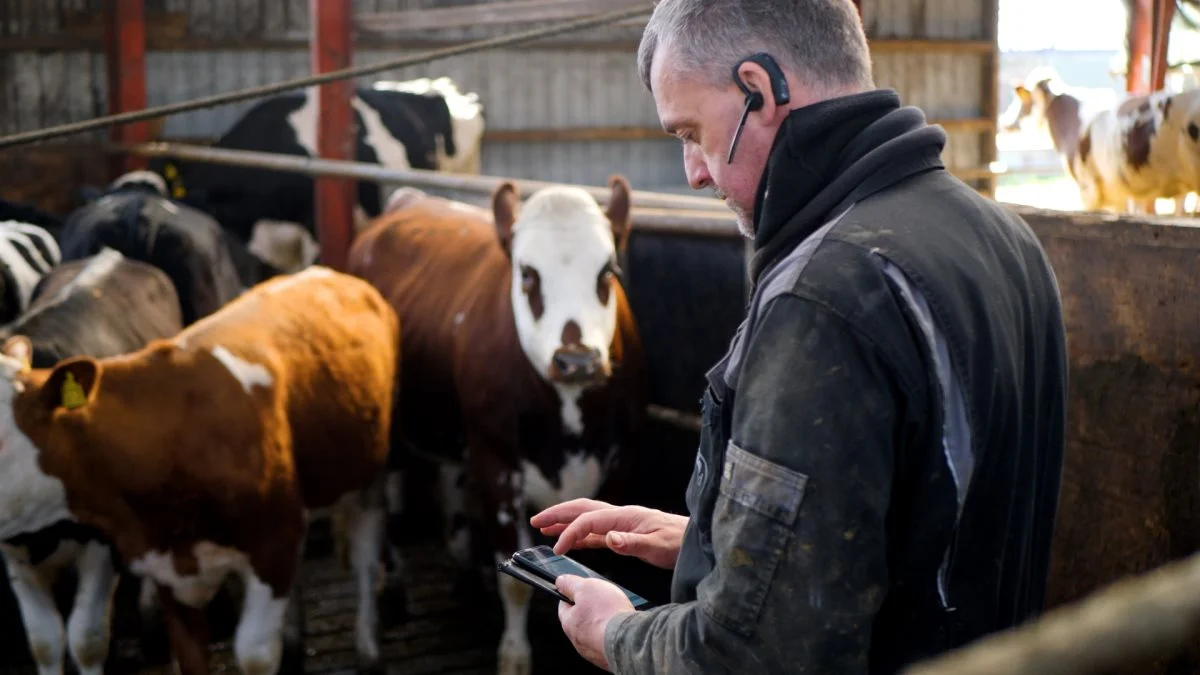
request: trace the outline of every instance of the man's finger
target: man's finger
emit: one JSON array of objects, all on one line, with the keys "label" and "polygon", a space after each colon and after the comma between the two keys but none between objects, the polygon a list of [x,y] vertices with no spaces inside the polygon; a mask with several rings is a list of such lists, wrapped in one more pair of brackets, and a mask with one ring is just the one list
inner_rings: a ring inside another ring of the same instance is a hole
[{"label": "man's finger", "polygon": [[536,514],[530,518],[530,525],[535,528],[547,527],[556,524],[563,524],[570,523],[582,514],[601,509],[614,508],[609,504],[597,500],[579,498],[552,506]]},{"label": "man's finger", "polygon": [[627,509],[613,508],[594,511],[580,515],[563,530],[553,548],[559,556],[577,546],[577,542],[582,541],[591,534],[602,536],[613,530],[633,530],[632,515]]}]

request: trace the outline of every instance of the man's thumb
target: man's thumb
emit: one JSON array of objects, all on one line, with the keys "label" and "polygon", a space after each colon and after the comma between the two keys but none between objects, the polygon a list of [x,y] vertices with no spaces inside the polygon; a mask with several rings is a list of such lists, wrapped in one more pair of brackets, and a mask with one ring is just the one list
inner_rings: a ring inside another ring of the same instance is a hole
[{"label": "man's thumb", "polygon": [[555,581],[555,585],[557,589],[566,596],[573,599],[579,584],[582,580],[580,576],[566,574],[556,577]]}]

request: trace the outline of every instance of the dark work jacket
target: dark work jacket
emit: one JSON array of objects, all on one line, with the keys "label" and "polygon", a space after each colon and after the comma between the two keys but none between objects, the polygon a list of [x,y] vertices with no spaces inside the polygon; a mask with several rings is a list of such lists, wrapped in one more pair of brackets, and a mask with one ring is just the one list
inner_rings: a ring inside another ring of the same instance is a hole
[{"label": "dark work jacket", "polygon": [[939,160],[946,135],[889,90],[877,90],[793,110],[778,134],[759,191],[751,305],[726,355],[708,374],[700,445],[686,499],[691,518],[675,569],[671,605],[622,616],[608,625],[604,649],[614,673],[789,673],[884,674],[1036,615],[1043,603],[1064,446],[1067,362],[1059,292],[1045,253],[1024,221],[950,175]]}]

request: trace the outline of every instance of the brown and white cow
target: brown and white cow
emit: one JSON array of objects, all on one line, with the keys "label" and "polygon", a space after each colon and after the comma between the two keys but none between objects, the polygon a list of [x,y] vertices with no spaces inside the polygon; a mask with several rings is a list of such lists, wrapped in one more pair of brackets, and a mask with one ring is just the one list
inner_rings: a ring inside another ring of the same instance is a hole
[{"label": "brown and white cow", "polygon": [[234,650],[243,673],[269,675],[280,667],[290,595],[294,589],[309,510],[336,505],[354,513],[352,555],[359,582],[358,649],[367,662],[377,659],[374,592],[383,525],[381,477],[389,447],[399,328],[395,313],[369,283],[322,267],[315,268],[262,283],[169,340],[159,339],[130,354],[108,358],[72,357],[44,370],[30,368],[31,344],[23,335],[9,338],[0,349],[0,453],[20,454],[28,467],[19,486],[0,483],[0,489],[25,491],[27,508],[57,517],[64,502],[79,522],[97,528],[114,545],[134,573],[155,581],[174,655],[183,675],[208,674],[208,642],[203,609],[228,575],[237,575],[245,584],[244,607],[235,633]]},{"label": "brown and white cow", "polygon": [[[503,183],[494,193],[490,210],[404,189],[389,200],[390,208],[357,237],[350,250],[348,270],[376,284],[399,313],[402,328],[400,404],[403,441],[429,454],[452,459],[443,466],[444,513],[451,551],[465,566],[470,546],[462,519],[461,464],[465,457],[465,474],[497,561],[532,542],[526,505],[542,508],[567,499],[594,496],[614,483],[613,459],[621,455],[624,469],[643,414],[641,342],[618,276],[618,259],[631,230],[629,185],[623,177],[613,176],[607,211],[580,188],[553,186],[534,193],[523,206],[513,183]],[[496,578],[505,611],[505,628],[498,651],[500,675],[530,673],[532,658],[526,628],[531,590],[501,573]]]},{"label": "brown and white cow", "polygon": [[1127,97],[1115,105],[1091,112],[1080,97],[1060,90],[1050,78],[1040,80],[1030,88],[1018,86],[1018,97],[1029,100],[1028,114],[1047,128],[1068,173],[1077,184],[1085,210],[1141,211],[1154,214],[1154,199],[1175,199],[1179,211],[1188,193],[1200,191],[1200,89],[1181,92],[1160,91],[1147,95]]}]

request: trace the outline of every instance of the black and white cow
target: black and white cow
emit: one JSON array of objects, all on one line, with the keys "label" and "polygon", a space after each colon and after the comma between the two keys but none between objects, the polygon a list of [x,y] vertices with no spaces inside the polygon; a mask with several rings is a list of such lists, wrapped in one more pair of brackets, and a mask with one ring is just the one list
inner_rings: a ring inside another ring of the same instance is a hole
[{"label": "black and white cow", "polygon": [[[32,453],[0,452],[0,548],[25,627],[28,641],[40,675],[62,675],[66,646],[81,675],[101,675],[109,650],[113,597],[118,581],[118,568],[109,544],[95,530],[77,523],[69,512],[61,483],[46,480],[35,468]],[[32,365],[36,368],[50,367],[64,358],[80,355],[106,357],[134,351],[152,339],[172,337],[183,328],[179,301],[171,280],[158,268],[126,258],[110,248],[94,256],[61,264],[41,279],[29,309],[14,321],[0,328],[0,341],[17,334],[30,337],[33,347]],[[74,570],[77,582],[73,605],[65,628],[52,591],[65,570]],[[56,504],[56,508],[29,509],[28,504]],[[29,499],[48,492],[58,495],[58,499]]]},{"label": "black and white cow", "polygon": [[6,199],[0,199],[0,222],[9,221],[16,221],[37,226],[56,236],[62,224],[62,219],[57,215],[43,210],[29,203],[11,201]]},{"label": "black and white cow", "polygon": [[11,321],[28,308],[34,289],[43,276],[61,261],[61,251],[53,235],[43,227],[18,220],[0,221],[0,323]]},{"label": "black and white cow", "polygon": [[165,272],[174,284],[181,306],[184,325],[188,325],[220,308],[250,286],[274,274],[274,270],[251,255],[212,218],[205,213],[167,197],[165,181],[150,171],[134,171],[119,178],[103,194],[75,210],[65,220],[60,238],[63,261],[90,257],[107,246],[130,258],[151,264]]},{"label": "black and white cow", "polygon": [[[354,159],[396,169],[421,169],[478,173],[480,148],[484,129],[483,108],[475,94],[462,94],[449,78],[423,79],[401,82],[380,82],[368,87],[359,87],[352,102],[357,129]],[[169,182],[171,196],[212,215],[260,258],[280,265],[279,254],[270,244],[279,236],[256,233],[259,228],[275,229],[289,223],[312,238],[312,243],[300,246],[302,257],[282,269],[289,272],[314,262],[319,251],[313,222],[314,180],[300,173],[176,160],[156,159],[149,165]],[[302,156],[317,156],[317,88],[269,98],[248,109],[212,147]],[[383,211],[382,205],[395,186],[369,181],[358,181],[356,219],[360,226]],[[296,237],[289,231],[282,235],[290,247]]]}]

